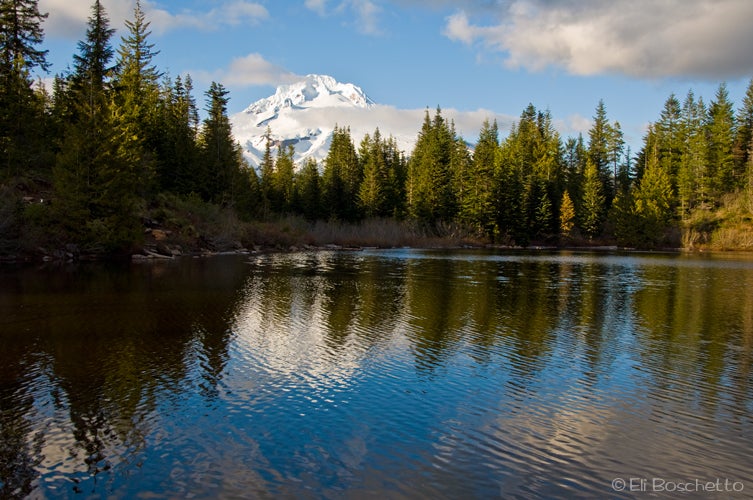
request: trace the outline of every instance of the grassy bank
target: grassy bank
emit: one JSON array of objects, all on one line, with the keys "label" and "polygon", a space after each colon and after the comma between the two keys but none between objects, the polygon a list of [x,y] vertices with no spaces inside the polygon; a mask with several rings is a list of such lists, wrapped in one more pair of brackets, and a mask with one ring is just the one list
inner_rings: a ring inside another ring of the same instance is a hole
[{"label": "grassy bank", "polygon": [[[456,224],[441,223],[430,225],[388,218],[374,218],[355,223],[336,221],[309,221],[299,216],[284,216],[252,221],[240,219],[235,210],[202,201],[198,196],[157,195],[149,206],[140,207],[141,219],[131,241],[116,254],[106,252],[96,239],[75,239],[63,229],[64,223],[49,202],[51,194],[46,183],[20,180],[13,186],[0,186],[0,260],[75,260],[116,257],[129,258],[133,255],[158,256],[196,255],[239,250],[276,251],[315,247],[370,247],[389,248],[400,247],[447,248],[467,246],[485,246],[491,242]],[[690,251],[753,251],[753,196],[746,192],[725,196],[720,206],[713,210],[697,210],[676,226],[666,229],[674,234],[672,241]],[[559,245],[571,247],[615,246],[617,240],[608,236],[594,240],[576,237],[559,240]]]}]

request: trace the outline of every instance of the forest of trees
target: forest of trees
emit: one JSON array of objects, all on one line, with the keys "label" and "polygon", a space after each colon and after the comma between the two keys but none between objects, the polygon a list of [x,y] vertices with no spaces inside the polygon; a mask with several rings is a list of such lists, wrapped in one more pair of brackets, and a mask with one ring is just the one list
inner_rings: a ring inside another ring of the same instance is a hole
[{"label": "forest of trees", "polygon": [[737,112],[723,83],[708,104],[690,90],[682,100],[672,94],[646,133],[641,150],[634,154],[627,148],[619,122],[609,119],[604,101],[598,103],[588,135],[563,139],[554,128],[551,113],[527,106],[507,136],[501,140],[496,122],[486,122],[472,148],[439,109],[427,111],[412,152],[399,151],[395,140],[376,129],[355,146],[348,127],[336,127],[328,155],[321,165],[313,160],[295,166],[291,147],[275,149],[268,131],[267,148],[258,170],[249,167],[233,135],[227,113],[228,91],[215,81],[206,93],[205,118],[201,119],[189,75],[171,77],[154,66],[155,46],[149,40],[149,23],[139,1],[119,42],[100,1],[94,0],[86,30],[68,72],[56,75],[51,90],[34,81],[33,72],[50,68],[42,47],[45,15],[39,12],[36,0],[0,0],[0,200],[0,254],[74,245],[91,253],[130,253],[143,241],[145,221],[154,219],[154,209],[168,198],[234,211],[240,221],[273,221],[283,216],[357,224],[366,219],[381,218],[409,221],[429,232],[440,233],[446,227],[460,227],[484,241],[501,244],[614,244],[645,248],[703,244],[721,225],[737,224],[738,231],[752,234],[753,202],[753,79]]}]

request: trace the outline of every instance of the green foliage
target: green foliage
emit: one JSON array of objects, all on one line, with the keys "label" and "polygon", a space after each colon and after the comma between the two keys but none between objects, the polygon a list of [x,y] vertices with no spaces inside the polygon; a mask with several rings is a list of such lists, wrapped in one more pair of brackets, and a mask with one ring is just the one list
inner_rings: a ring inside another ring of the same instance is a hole
[{"label": "green foliage", "polygon": [[297,211],[310,221],[319,219],[322,215],[322,191],[321,180],[318,170],[318,166],[315,160],[309,159],[304,164],[300,171],[296,174],[295,181],[295,195]]},{"label": "green foliage", "polygon": [[586,169],[584,173],[583,192],[582,199],[580,205],[580,213],[578,214],[579,226],[584,234],[590,238],[596,237],[601,233],[605,208],[605,197],[603,193],[603,184],[598,171],[596,164],[589,158],[586,165]]},{"label": "green foliage", "polygon": [[739,187],[740,177],[735,165],[733,148],[735,131],[735,118],[732,104],[729,100],[726,85],[721,83],[709,108],[708,136],[709,140],[707,160],[711,168],[712,186],[715,197],[720,197],[722,193],[732,191]]},{"label": "green foliage", "polygon": [[560,216],[559,220],[560,226],[560,234],[565,238],[569,238],[573,236],[573,232],[575,228],[576,213],[574,205],[568,191],[564,191],[560,209]]},{"label": "green foliage", "polygon": [[454,218],[456,211],[456,198],[452,183],[453,171],[461,157],[457,153],[460,140],[455,134],[454,127],[443,118],[438,107],[432,121],[427,110],[422,128],[408,164],[407,189],[407,206],[409,215],[414,219],[431,224],[441,221],[448,221]]},{"label": "green foliage", "polygon": [[331,146],[325,161],[324,173],[322,178],[323,188],[323,197],[328,216],[345,221],[357,221],[361,216],[361,212],[358,197],[363,174],[351,136],[349,128],[341,128],[336,126],[333,135]]},{"label": "green foliage", "polygon": [[472,162],[463,162],[470,168],[462,168],[455,171],[456,177],[458,204],[458,219],[469,226],[474,228],[481,234],[493,239],[498,232],[497,223],[497,207],[496,203],[497,187],[495,182],[499,145],[497,121],[490,124],[487,119],[482,126]]},{"label": "green foliage", "polygon": [[0,180],[15,176],[27,174],[29,170],[46,168],[44,153],[49,146],[42,140],[44,134],[43,130],[45,97],[42,93],[34,91],[31,70],[37,67],[46,70],[49,66],[46,60],[47,51],[37,49],[44,39],[41,24],[48,15],[40,14],[35,0],[0,0]]},{"label": "green foliage", "polygon": [[294,206],[294,164],[293,160],[294,150],[291,144],[287,149],[279,148],[272,181],[275,195],[272,206],[273,210],[278,213],[283,214],[291,212]]},{"label": "green foliage", "polygon": [[[206,117],[200,125],[191,78],[163,76],[153,62],[156,52],[141,1],[137,1],[117,51],[110,45],[114,32],[100,0],[94,0],[86,31],[69,73],[55,77],[51,96],[30,81],[31,68],[47,69],[40,15],[36,0],[0,0],[0,193],[10,196],[0,204],[0,251],[73,243],[83,251],[113,253],[128,252],[143,239],[142,219],[157,213],[186,237],[220,249],[254,233],[244,221],[262,217],[270,227],[283,216],[300,221],[327,218],[342,230],[351,222],[380,221],[363,227],[420,228],[421,234],[472,235],[493,241],[523,245],[564,239],[576,242],[579,235],[630,246],[651,247],[669,244],[683,221],[688,245],[715,244],[722,248],[747,245],[753,206],[753,79],[737,114],[722,83],[708,107],[690,91],[682,104],[670,94],[655,123],[650,124],[638,155],[632,158],[619,122],[608,120],[604,101],[598,102],[586,145],[582,136],[561,141],[549,112],[528,105],[500,144],[498,124],[485,121],[472,152],[438,108],[432,117],[427,109],[413,150],[407,159],[393,137],[384,138],[378,128],[355,148],[349,128],[336,126],[328,156],[321,167],[313,160],[295,166],[292,148],[272,140],[270,129],[258,174],[245,163],[240,145],[235,142],[227,113],[228,92],[220,83],[212,83],[206,95]],[[48,202],[27,204],[11,186],[23,177],[36,179]],[[296,227],[271,240],[291,242],[306,230]],[[268,236],[276,231],[268,227],[260,232]]]}]

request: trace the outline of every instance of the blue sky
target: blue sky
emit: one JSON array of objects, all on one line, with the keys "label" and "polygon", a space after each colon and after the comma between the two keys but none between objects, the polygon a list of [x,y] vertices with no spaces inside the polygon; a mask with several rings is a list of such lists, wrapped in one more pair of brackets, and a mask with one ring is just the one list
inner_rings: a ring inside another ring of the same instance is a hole
[{"label": "blue sky", "polygon": [[[726,82],[735,107],[739,108],[753,70],[753,2],[746,0],[423,0],[390,1],[386,0],[141,0],[152,30],[151,40],[160,52],[155,64],[173,76],[189,72],[195,80],[198,100],[203,105],[202,91],[215,79],[231,90],[229,112],[239,112],[254,101],[272,94],[276,86],[310,73],[328,74],[340,81],[358,84],[375,102],[405,111],[439,107],[457,115],[462,135],[474,142],[480,115],[498,119],[504,131],[529,103],[550,110],[563,137],[587,131],[599,98],[604,100],[609,118],[621,122],[628,143],[636,150],[647,123],[657,119],[665,100],[673,91],[682,100],[689,89],[710,102],[720,81]],[[77,41],[83,38],[92,0],[39,0],[40,11],[50,13],[44,25],[52,72],[61,72],[71,63]],[[116,30],[115,45],[124,33],[123,20],[132,17],[135,0],[101,0]],[[418,132],[421,122],[406,125]]]}]

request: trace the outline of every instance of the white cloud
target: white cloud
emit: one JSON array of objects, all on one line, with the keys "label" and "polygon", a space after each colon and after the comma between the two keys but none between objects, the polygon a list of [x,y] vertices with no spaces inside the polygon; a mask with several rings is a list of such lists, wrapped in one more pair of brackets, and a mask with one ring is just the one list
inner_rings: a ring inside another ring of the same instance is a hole
[{"label": "white cloud", "polygon": [[709,77],[715,79],[747,75],[753,67],[753,3],[748,0],[670,0],[659,2],[652,0],[615,0],[608,2],[596,0],[513,0],[504,2],[492,2],[497,17],[491,24],[472,23],[473,13],[490,6],[489,1],[465,2],[467,8],[448,17],[443,33],[452,40],[504,54],[506,66],[513,68],[525,68],[535,71],[550,67],[560,67],[574,75],[619,74],[642,78],[671,77]]},{"label": "white cloud", "polygon": [[354,24],[359,32],[369,35],[380,35],[383,33],[379,23],[381,14],[383,9],[371,0],[340,0],[332,9],[328,9],[327,0],[307,0],[303,3],[308,9],[313,11],[321,16],[336,15],[345,15],[352,14],[354,17]]},{"label": "white cloud", "polygon": [[210,79],[218,81],[228,86],[240,87],[270,85],[274,86],[286,83],[291,83],[303,78],[287,70],[266,60],[259,53],[253,53],[246,56],[237,58],[232,61],[227,69],[217,71],[211,74],[196,72],[204,80]]},{"label": "white cloud", "polygon": [[[297,112],[295,117],[301,129],[316,129],[322,127],[331,127],[336,125],[349,127],[356,146],[366,133],[371,134],[377,127],[384,136],[393,135],[403,147],[409,149],[416,140],[424,119],[426,109],[400,109],[393,106],[377,104],[369,108],[344,107],[322,108],[310,108]],[[477,139],[484,120],[497,120],[501,133],[505,135],[511,125],[517,118],[510,115],[506,115],[483,109],[464,111],[450,108],[441,110],[444,119],[454,121],[457,134],[473,144]],[[429,109],[430,116],[434,117],[435,109]]]},{"label": "white cloud", "polygon": [[[172,12],[159,7],[156,2],[144,0],[142,6],[154,32],[160,33],[179,28],[194,28],[207,31],[217,30],[225,26],[254,25],[268,18],[270,14],[265,7],[259,3],[243,0],[228,0],[207,11],[183,10],[179,12]],[[43,26],[47,34],[64,38],[81,39],[84,35],[86,23],[91,13],[91,3],[83,0],[39,0],[39,12],[46,12],[50,14]],[[136,0],[103,0],[102,3],[111,22],[111,26],[120,29],[124,26],[124,21],[132,18]]]}]

